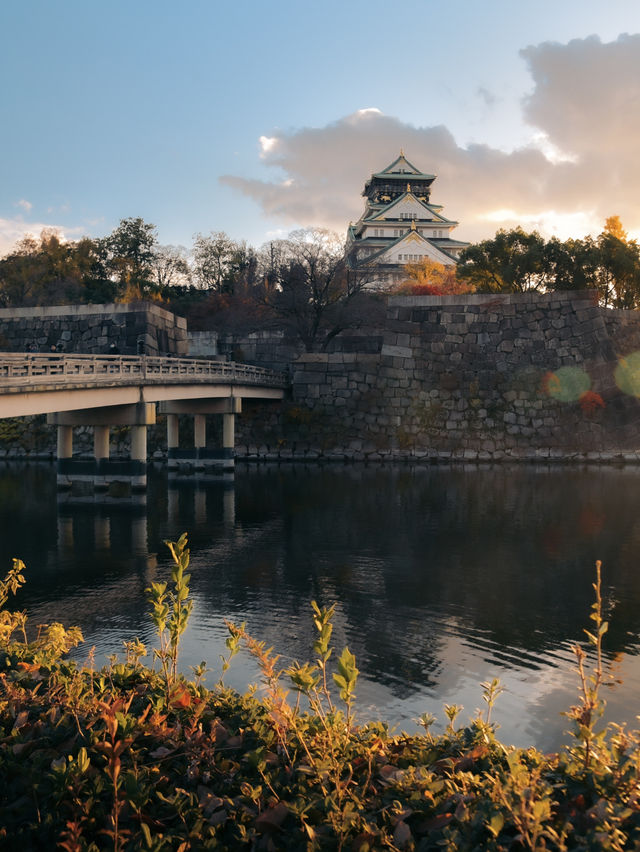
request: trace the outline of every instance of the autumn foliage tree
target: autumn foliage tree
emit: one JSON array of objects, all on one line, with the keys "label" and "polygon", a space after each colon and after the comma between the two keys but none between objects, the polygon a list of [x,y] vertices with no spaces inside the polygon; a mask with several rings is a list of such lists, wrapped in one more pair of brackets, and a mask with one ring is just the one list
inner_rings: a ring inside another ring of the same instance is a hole
[{"label": "autumn foliage tree", "polygon": [[91,281],[98,258],[94,242],[86,239],[75,242],[64,242],[55,231],[44,230],[39,239],[28,236],[17,243],[13,251],[0,259],[0,306],[7,307],[50,305],[83,301],[87,282]]},{"label": "autumn foliage tree", "polygon": [[425,257],[422,261],[406,264],[404,268],[407,279],[399,285],[395,292],[410,295],[453,295],[473,292],[475,288],[472,284],[458,278],[455,265],[444,265]]}]

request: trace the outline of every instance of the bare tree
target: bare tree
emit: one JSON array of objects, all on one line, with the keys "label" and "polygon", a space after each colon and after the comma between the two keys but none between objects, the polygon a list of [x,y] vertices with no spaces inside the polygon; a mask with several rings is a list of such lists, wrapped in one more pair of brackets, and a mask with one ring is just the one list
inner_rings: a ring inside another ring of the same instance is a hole
[{"label": "bare tree", "polygon": [[235,244],[225,232],[212,232],[208,235],[198,234],[194,237],[193,254],[193,263],[195,278],[199,286],[203,289],[213,290],[219,292],[223,292],[228,269],[232,260]]},{"label": "bare tree", "polygon": [[260,278],[259,297],[281,324],[287,326],[301,341],[308,352],[326,349],[330,342],[344,330],[372,322],[372,307],[381,300],[372,293],[367,293],[366,288],[373,278],[373,271],[366,267],[353,268],[346,260],[343,243],[335,233],[324,229],[311,228],[293,231],[286,240],[278,240],[265,245],[260,252]]},{"label": "bare tree", "polygon": [[182,286],[189,286],[191,274],[188,262],[187,250],[183,246],[162,245],[157,247],[152,263],[153,277],[158,288],[162,289],[167,287]]}]

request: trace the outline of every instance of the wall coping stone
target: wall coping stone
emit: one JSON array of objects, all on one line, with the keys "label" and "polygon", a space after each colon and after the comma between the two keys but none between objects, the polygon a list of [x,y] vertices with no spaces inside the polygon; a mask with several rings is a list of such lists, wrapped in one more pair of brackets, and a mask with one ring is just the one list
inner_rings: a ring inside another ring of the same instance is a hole
[{"label": "wall coping stone", "polygon": [[556,291],[546,292],[531,291],[523,293],[479,293],[443,296],[409,296],[393,295],[388,297],[388,305],[394,307],[430,307],[464,305],[482,305],[489,304],[497,307],[501,305],[522,305],[537,304],[547,306],[549,302],[586,302],[597,305],[598,294],[596,290],[582,290],[578,291]]},{"label": "wall coping stone", "polygon": [[109,316],[114,314],[149,313],[172,323],[178,327],[186,330],[187,322],[185,318],[178,316],[167,310],[151,302],[143,301],[128,303],[91,304],[46,306],[27,308],[6,308],[0,309],[0,320],[8,320],[22,318],[30,319],[35,318],[40,319],[54,317],[76,317],[102,315]]}]

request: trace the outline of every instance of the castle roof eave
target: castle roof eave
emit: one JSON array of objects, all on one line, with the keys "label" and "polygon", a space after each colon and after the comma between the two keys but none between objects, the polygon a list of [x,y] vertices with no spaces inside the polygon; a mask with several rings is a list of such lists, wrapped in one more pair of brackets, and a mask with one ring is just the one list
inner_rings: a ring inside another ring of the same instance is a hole
[{"label": "castle roof eave", "polygon": [[423,207],[437,216],[439,221],[443,224],[455,226],[459,224],[457,221],[447,219],[437,211],[443,209],[443,205],[433,205],[420,200],[412,191],[405,191],[395,199],[389,202],[376,212],[376,218],[367,217],[363,217],[362,221],[365,222],[375,221],[380,218],[381,214],[386,210],[390,210],[409,195]]},{"label": "castle roof eave", "polygon": [[[378,256],[379,257],[407,238],[407,233],[404,234],[390,242],[379,250],[362,261],[362,265],[372,264]],[[418,235],[421,241],[427,244],[450,260],[454,260],[456,259],[444,249],[440,247],[433,242],[422,235]],[[397,266],[397,264],[389,263],[388,266]]]},{"label": "castle roof eave", "polygon": [[[403,150],[393,162],[380,172],[372,174],[371,178],[378,177],[385,178],[391,176],[401,178],[410,175],[417,179],[428,179],[435,180],[436,176],[420,172],[411,162],[406,159]],[[410,171],[392,171],[401,161],[409,167]]]}]

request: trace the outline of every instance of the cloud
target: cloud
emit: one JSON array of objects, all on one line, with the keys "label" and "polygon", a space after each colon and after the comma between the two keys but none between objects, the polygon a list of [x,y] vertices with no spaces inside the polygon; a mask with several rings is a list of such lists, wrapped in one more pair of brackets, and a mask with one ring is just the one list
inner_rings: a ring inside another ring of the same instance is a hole
[{"label": "cloud", "polygon": [[28,201],[24,199],[21,199],[14,205],[21,208],[27,212],[31,210],[33,205]]},{"label": "cloud", "polygon": [[67,228],[52,224],[33,222],[26,222],[21,218],[8,219],[0,217],[0,257],[10,252],[18,241],[28,236],[39,237],[43,230],[56,232],[61,239],[79,237],[84,230],[80,227]]},{"label": "cloud", "polygon": [[254,180],[232,175],[223,176],[220,181],[253,199],[267,216],[289,225],[320,225],[343,231],[348,221],[358,219],[363,209],[361,192],[368,175],[387,166],[403,148],[409,160],[424,171],[438,174],[431,200],[445,205],[444,214],[462,223],[455,235],[472,240],[493,235],[496,228],[534,222],[545,233],[561,233],[564,225],[576,228],[575,236],[600,231],[607,216],[618,214],[629,232],[640,232],[640,167],[637,146],[640,135],[640,35],[621,35],[617,40],[604,44],[595,36],[565,44],[545,43],[520,51],[535,84],[522,106],[524,119],[534,128],[531,145],[509,152],[478,143],[461,148],[445,126],[416,127],[374,109],[363,109],[320,128],[305,128],[261,138],[261,161],[274,170],[274,180]]},{"label": "cloud", "polygon": [[497,99],[495,95],[484,87],[480,86],[476,90],[476,95],[484,102],[486,106],[491,107],[496,103]]}]

